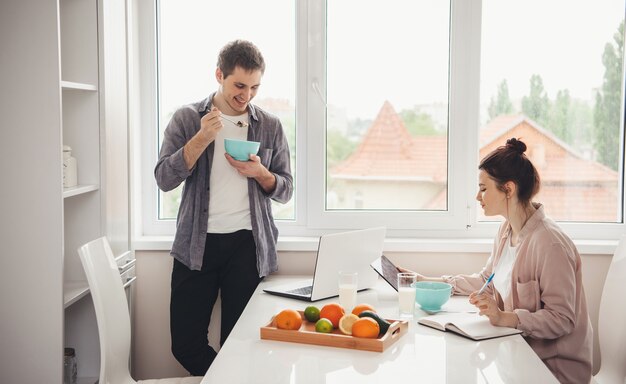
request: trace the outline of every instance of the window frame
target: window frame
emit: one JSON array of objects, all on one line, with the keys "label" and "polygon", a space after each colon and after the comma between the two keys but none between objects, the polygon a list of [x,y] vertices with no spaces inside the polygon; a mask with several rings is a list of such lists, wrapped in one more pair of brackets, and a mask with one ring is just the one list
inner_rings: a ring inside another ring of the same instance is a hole
[{"label": "window frame", "polygon": [[[371,212],[324,211],[325,181],[325,92],[326,62],[325,51],[326,29],[326,0],[296,2],[296,61],[298,65],[296,72],[296,145],[298,149],[294,173],[296,186],[294,196],[295,220],[276,220],[281,236],[317,236],[328,232],[384,225],[388,228],[388,237],[432,239],[477,239],[492,238],[500,222],[477,222],[477,205],[475,199],[477,183],[476,155],[478,151],[481,28],[482,4],[480,0],[451,0],[450,45],[448,160],[448,211]],[[131,110],[140,111],[130,116],[133,130],[134,160],[134,173],[139,175],[133,189],[135,233],[138,237],[155,236],[174,236],[175,220],[158,220],[158,191],[154,179],[154,165],[158,155],[157,106],[158,56],[156,15],[158,0],[132,0],[133,23],[130,58],[137,58],[136,63],[131,63],[129,78],[131,85]],[[572,239],[613,240],[626,232],[626,210],[623,195],[620,208],[622,223],[558,222]],[[620,147],[619,188],[624,191],[624,142]],[[622,100],[620,134],[624,140],[624,100]]]}]

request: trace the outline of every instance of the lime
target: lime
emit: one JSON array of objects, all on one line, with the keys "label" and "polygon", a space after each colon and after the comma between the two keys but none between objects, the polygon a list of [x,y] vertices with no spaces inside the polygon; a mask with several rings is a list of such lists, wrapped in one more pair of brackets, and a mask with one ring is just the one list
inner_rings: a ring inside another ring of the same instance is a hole
[{"label": "lime", "polygon": [[323,333],[330,333],[334,330],[333,325],[331,321],[325,318],[321,318],[316,322],[315,327],[316,332]]},{"label": "lime", "polygon": [[352,335],[352,325],[360,318],[356,315],[351,313],[345,315],[340,319],[339,324],[339,330],[344,334],[348,335]]},{"label": "lime", "polygon": [[307,321],[312,322],[317,322],[320,318],[320,309],[315,306],[307,306],[304,312],[304,315]]}]

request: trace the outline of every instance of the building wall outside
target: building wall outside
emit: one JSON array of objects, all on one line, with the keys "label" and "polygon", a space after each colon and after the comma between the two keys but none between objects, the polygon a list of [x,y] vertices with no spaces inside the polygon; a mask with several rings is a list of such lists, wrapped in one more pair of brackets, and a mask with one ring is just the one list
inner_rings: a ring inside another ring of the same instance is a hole
[{"label": "building wall outside", "polygon": [[[429,206],[432,200],[436,198],[446,186],[441,184],[427,181],[391,181],[353,180],[334,180],[332,190],[336,196],[329,200],[328,208],[353,209],[402,209],[406,210],[415,209],[423,209]],[[437,209],[447,209],[443,205]]]}]

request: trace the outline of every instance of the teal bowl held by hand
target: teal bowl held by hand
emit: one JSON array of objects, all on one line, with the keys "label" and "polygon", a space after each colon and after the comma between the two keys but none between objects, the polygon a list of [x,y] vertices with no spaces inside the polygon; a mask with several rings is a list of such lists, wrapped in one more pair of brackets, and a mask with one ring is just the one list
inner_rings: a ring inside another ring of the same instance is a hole
[{"label": "teal bowl held by hand", "polygon": [[415,288],[416,294],[415,299],[417,304],[419,304],[422,309],[428,311],[439,311],[442,305],[448,301],[451,295],[452,287],[450,284],[442,282],[433,282],[422,281],[411,284]]},{"label": "teal bowl held by hand", "polygon": [[249,161],[249,154],[257,154],[260,146],[260,142],[242,140],[230,139],[224,139],[225,151],[236,160],[241,161]]}]

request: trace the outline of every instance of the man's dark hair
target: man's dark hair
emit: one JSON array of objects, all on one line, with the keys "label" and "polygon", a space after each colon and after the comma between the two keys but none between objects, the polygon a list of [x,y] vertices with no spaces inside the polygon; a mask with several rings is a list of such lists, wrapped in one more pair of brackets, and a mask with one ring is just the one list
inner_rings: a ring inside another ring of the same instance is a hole
[{"label": "man's dark hair", "polygon": [[235,40],[225,45],[220,52],[218,57],[217,66],[223,74],[224,78],[230,75],[236,67],[240,67],[247,71],[253,71],[260,70],[263,75],[265,68],[264,59],[260,51],[255,45],[248,41],[242,40]]}]

